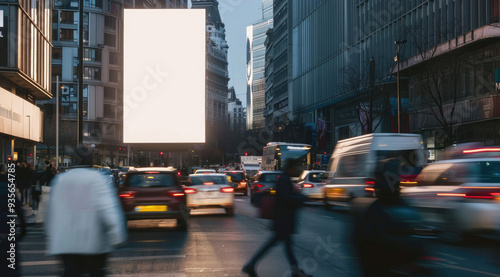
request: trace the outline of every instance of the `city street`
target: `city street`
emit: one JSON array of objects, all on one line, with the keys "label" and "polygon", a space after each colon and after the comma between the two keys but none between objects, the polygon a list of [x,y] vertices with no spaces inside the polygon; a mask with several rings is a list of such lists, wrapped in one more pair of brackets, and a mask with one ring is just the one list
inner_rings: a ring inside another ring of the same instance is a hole
[{"label": "city street", "polygon": [[[234,217],[226,216],[223,210],[209,210],[219,214],[209,214],[199,211],[193,211],[188,232],[182,232],[175,229],[175,222],[169,220],[129,222],[129,239],[127,245],[113,253],[108,260],[108,272],[110,276],[247,276],[241,272],[242,266],[272,233],[269,221],[257,218],[257,209],[250,205],[248,197],[238,195],[235,200],[236,210]],[[339,208],[329,211],[325,210],[322,204],[310,203],[300,211],[299,233],[294,236],[294,249],[301,266],[305,272],[313,276],[360,276],[349,236],[351,217],[345,209]],[[500,267],[492,255],[499,245],[485,239],[480,241],[473,247],[462,247],[444,244],[436,240],[426,240],[429,244],[429,261],[438,276],[500,276]],[[29,226],[27,236],[22,242],[20,248],[22,276],[59,276],[61,266],[57,258],[46,256],[43,231],[42,227]],[[291,276],[282,246],[277,246],[261,261],[256,269],[259,276]]]}]

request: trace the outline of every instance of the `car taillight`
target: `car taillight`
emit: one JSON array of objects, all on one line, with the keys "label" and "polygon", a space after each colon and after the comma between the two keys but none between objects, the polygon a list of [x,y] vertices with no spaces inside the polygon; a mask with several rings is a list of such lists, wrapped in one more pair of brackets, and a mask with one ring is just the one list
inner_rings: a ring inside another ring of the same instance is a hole
[{"label": "car taillight", "polygon": [[462,197],[468,199],[490,199],[492,200],[496,199],[500,199],[500,195],[499,191],[500,187],[464,187],[462,188],[456,192],[452,193],[440,193],[436,194],[439,196],[458,197]]},{"label": "car taillight", "polygon": [[256,191],[259,192],[263,191],[262,190],[265,186],[262,184],[254,184],[253,183],[252,188],[255,187],[256,187]]},{"label": "car taillight", "polygon": [[247,182],[240,182],[241,185],[247,185]]},{"label": "car taillight", "polygon": [[314,185],[309,183],[306,183],[302,184],[302,187],[305,188],[313,188],[314,186]]},{"label": "car taillight", "polygon": [[213,182],[204,182],[203,185],[212,185],[215,183]]},{"label": "car taillight", "polygon": [[185,194],[192,194],[196,193],[196,189],[192,188],[185,188],[184,191]]},{"label": "car taillight", "polygon": [[372,187],[367,187],[366,186],[365,191],[369,191],[372,192],[376,190]]},{"label": "car taillight", "polygon": [[232,193],[234,192],[234,188],[230,187],[223,187],[225,188],[221,188],[221,192],[226,193]]},{"label": "car taillight", "polygon": [[366,179],[365,182],[366,185],[373,185],[371,186],[375,185],[375,180],[370,178],[368,179]]},{"label": "car taillight", "polygon": [[129,199],[134,198],[137,193],[138,192],[132,191],[128,191],[130,192],[123,192],[119,194],[120,199],[121,198],[124,198]]},{"label": "car taillight", "polygon": [[169,195],[173,196],[174,197],[181,197],[185,195],[185,193],[181,191],[172,191],[168,193],[170,194]]}]

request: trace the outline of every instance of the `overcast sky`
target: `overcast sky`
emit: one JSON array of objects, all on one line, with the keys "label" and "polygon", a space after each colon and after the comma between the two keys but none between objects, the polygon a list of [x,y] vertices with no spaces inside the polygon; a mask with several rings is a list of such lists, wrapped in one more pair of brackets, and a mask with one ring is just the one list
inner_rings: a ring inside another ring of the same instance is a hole
[{"label": "overcast sky", "polygon": [[219,10],[222,20],[226,27],[226,37],[229,47],[228,61],[229,65],[229,74],[230,80],[228,85],[229,87],[234,86],[236,91],[237,96],[246,106],[246,27],[256,22],[262,18],[262,0],[219,0]]}]

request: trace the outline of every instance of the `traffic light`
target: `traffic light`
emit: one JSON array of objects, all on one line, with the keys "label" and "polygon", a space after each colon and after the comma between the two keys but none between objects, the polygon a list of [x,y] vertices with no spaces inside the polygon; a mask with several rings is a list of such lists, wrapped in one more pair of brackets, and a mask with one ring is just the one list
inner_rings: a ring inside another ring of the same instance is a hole
[{"label": "traffic light", "polygon": [[160,152],[160,156],[163,156],[164,152]]},{"label": "traffic light", "polygon": [[9,155],[7,158],[8,163],[9,162],[12,162],[12,156]]},{"label": "traffic light", "polygon": [[247,156],[248,156],[248,152],[245,152],[244,155]]}]

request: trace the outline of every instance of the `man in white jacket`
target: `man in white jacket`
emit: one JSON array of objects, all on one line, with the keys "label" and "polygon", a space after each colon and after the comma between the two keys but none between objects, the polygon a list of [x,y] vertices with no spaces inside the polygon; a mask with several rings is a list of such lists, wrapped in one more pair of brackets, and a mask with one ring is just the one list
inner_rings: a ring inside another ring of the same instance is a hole
[{"label": "man in white jacket", "polygon": [[[127,233],[126,220],[120,203],[115,190],[105,177],[98,172],[86,167],[72,169],[56,176],[52,183],[52,189],[50,193],[45,225],[48,239],[48,255],[58,255],[62,258],[64,265],[64,276],[79,276],[86,272],[92,276],[105,276],[104,270],[107,254],[115,248],[124,244],[127,239]],[[81,166],[92,164],[90,151],[84,147],[80,147],[77,152],[81,158]]]}]

